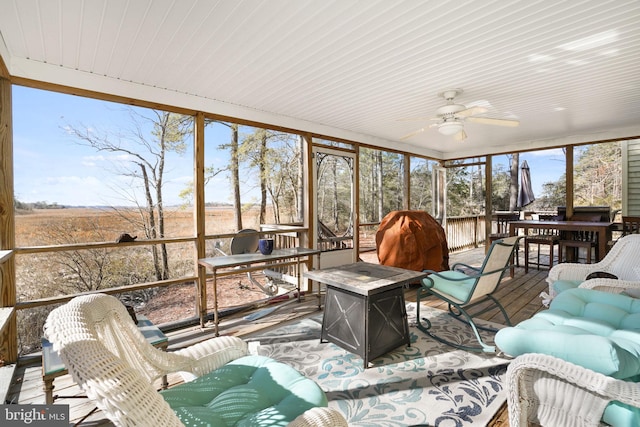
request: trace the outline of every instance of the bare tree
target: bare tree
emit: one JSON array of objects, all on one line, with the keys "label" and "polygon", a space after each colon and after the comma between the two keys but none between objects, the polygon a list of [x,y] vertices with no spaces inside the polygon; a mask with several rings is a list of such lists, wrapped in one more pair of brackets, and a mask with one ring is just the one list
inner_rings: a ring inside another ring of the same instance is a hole
[{"label": "bare tree", "polygon": [[267,175],[268,153],[267,143],[270,138],[274,138],[276,135],[275,133],[262,128],[258,128],[251,134],[244,138],[238,152],[240,159],[247,159],[252,167],[257,168],[258,172],[260,193],[260,198],[259,223],[264,224],[266,220],[267,197],[268,191]]},{"label": "bare tree", "polygon": [[[217,147],[222,150],[228,149],[230,153],[230,160],[229,164],[221,168],[207,167],[205,171],[205,183],[215,176],[227,170],[230,175],[231,186],[233,190],[234,219],[236,224],[236,231],[243,229],[242,214],[242,208],[239,171],[240,170],[239,135],[239,125],[235,123],[231,123],[220,121],[213,121],[208,123],[218,123],[230,129],[230,138],[229,143],[221,144]],[[182,195],[189,194],[188,190]],[[191,185],[190,191],[193,190]]]},{"label": "bare tree", "polygon": [[[95,131],[95,127],[79,126],[66,126],[67,132],[75,138],[79,144],[91,147],[98,151],[122,154],[126,155],[126,162],[119,164],[119,173],[132,179],[130,187],[120,189],[122,194],[137,207],[139,215],[139,224],[142,228],[147,239],[160,239],[165,237],[165,214],[163,196],[163,187],[167,153],[172,152],[183,154],[186,149],[186,138],[193,133],[193,117],[157,110],[145,110],[145,115],[139,110],[129,109],[130,123],[131,127],[123,133],[109,132],[101,134]],[[151,246],[157,280],[167,279],[169,275],[168,257],[165,243]],[[136,191],[136,183],[142,186]]]},{"label": "bare tree", "polygon": [[299,136],[284,132],[273,131],[265,129],[256,129],[255,132],[243,138],[240,148],[240,160],[248,162],[249,166],[258,170],[260,197],[260,209],[259,222],[264,223],[267,219],[267,208],[270,196],[273,209],[274,219],[278,224],[286,213],[291,221],[301,220],[301,210],[302,202],[301,198],[303,173],[301,161],[302,155],[301,140]]}]

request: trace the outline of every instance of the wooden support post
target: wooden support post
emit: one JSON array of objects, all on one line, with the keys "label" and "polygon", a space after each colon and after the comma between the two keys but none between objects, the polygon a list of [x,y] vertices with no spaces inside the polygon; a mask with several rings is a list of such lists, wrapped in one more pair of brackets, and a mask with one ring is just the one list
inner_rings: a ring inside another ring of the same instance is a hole
[{"label": "wooden support post", "polygon": [[206,315],[207,305],[206,268],[198,265],[198,259],[206,258],[205,221],[206,215],[205,206],[204,183],[205,179],[204,172],[204,152],[205,142],[204,137],[205,121],[203,112],[199,112],[195,115],[194,130],[194,140],[195,144],[194,151],[194,218],[196,241],[196,258],[194,261],[196,274],[198,275],[199,279],[196,287],[197,291],[197,298],[196,309],[200,320],[201,326],[204,326],[204,319]]},{"label": "wooden support post", "polygon": [[489,239],[492,229],[492,218],[493,214],[492,197],[492,156],[486,156],[485,171],[485,190],[486,188],[485,197],[485,254],[488,250],[490,245]]},{"label": "wooden support post", "polygon": [[566,150],[566,213],[567,219],[573,216],[574,204],[573,200],[574,196],[574,169],[573,165],[574,161],[574,146],[567,146]]},{"label": "wooden support post", "polygon": [[[410,160],[411,156],[405,153],[403,156],[403,168],[404,172],[403,177],[403,210],[411,210],[411,202],[410,179],[411,169]],[[356,179],[356,182],[359,182],[359,179]],[[356,218],[360,217],[356,214]],[[358,158],[359,161],[359,155]]]},{"label": "wooden support post", "polygon": [[[9,251],[15,249],[15,230],[13,180],[12,100],[12,88],[7,69],[0,57],[0,250]],[[15,270],[15,262],[13,254],[5,257],[0,266],[0,306],[4,308],[15,307],[16,301]],[[17,361],[17,328],[15,312],[11,311],[9,319],[5,324],[5,328],[0,333],[0,355],[5,362],[11,363]]]}]

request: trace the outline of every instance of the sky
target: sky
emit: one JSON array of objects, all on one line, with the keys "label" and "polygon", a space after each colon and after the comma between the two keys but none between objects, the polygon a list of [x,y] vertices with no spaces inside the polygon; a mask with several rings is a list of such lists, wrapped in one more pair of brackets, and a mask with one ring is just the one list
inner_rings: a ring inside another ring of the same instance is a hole
[{"label": "sky", "polygon": [[[542,188],[545,183],[556,181],[565,173],[566,162],[564,153],[561,148],[520,153],[519,160],[520,167],[526,161],[530,169],[531,180],[534,193],[537,198],[542,196]],[[509,166],[509,161],[506,155],[502,155],[493,157],[493,163],[494,171],[500,165],[507,170]]]},{"label": "sky", "polygon": [[[131,205],[131,197],[122,190],[130,187],[130,179],[118,172],[131,164],[131,158],[121,153],[99,152],[92,148],[83,146],[66,130],[68,126],[88,129],[96,135],[108,135],[112,140],[127,131],[130,121],[128,107],[124,105],[17,86],[13,86],[14,162],[14,189],[16,199],[22,202],[45,202],[68,206],[122,206]],[[166,205],[178,205],[185,202],[178,195],[193,182],[193,150],[191,145],[183,156],[169,152],[165,176],[164,196]],[[228,183],[226,176],[220,175],[211,180],[207,186],[207,201],[229,202],[227,193]],[[205,153],[206,166],[222,167],[229,162],[218,152],[212,148]],[[228,136],[222,135],[223,129],[207,127],[207,140],[221,140],[211,146],[228,141]]]},{"label": "sky", "polygon": [[[16,199],[26,203],[44,202],[67,206],[132,206],[131,195],[125,194],[123,189],[131,188],[130,179],[117,172],[131,165],[131,159],[121,153],[99,152],[92,148],[79,145],[78,141],[66,130],[69,126],[88,129],[96,135],[107,135],[113,140],[125,132],[130,125],[129,112],[124,105],[13,85],[14,163],[14,186]],[[180,205],[186,201],[178,195],[193,182],[193,150],[191,145],[183,157],[173,153],[168,154],[164,191],[165,205]],[[520,163],[526,160],[529,165],[534,192],[538,198],[545,182],[557,180],[565,171],[564,155],[560,149],[535,152],[521,153]],[[206,126],[205,166],[223,169],[229,162],[227,153],[216,149],[221,144],[229,141],[229,131],[226,126]],[[211,179],[205,189],[205,202],[231,203],[228,175],[223,173]],[[508,156],[495,156],[494,168],[501,164],[508,168]],[[249,193],[242,196],[244,201],[256,196],[256,190],[244,185]]]}]

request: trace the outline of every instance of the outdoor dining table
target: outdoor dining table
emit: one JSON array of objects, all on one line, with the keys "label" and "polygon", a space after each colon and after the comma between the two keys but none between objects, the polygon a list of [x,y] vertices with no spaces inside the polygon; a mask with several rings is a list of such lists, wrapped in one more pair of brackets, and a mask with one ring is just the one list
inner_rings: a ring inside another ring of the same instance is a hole
[{"label": "outdoor dining table", "polygon": [[552,221],[530,220],[521,220],[519,221],[513,221],[509,223],[509,233],[511,237],[517,235],[518,229],[522,229],[526,236],[530,229],[538,230],[541,229],[551,229],[560,231],[579,232],[595,232],[597,236],[598,250],[596,262],[606,255],[609,247],[607,243],[612,239],[612,222],[598,222],[576,221]]}]

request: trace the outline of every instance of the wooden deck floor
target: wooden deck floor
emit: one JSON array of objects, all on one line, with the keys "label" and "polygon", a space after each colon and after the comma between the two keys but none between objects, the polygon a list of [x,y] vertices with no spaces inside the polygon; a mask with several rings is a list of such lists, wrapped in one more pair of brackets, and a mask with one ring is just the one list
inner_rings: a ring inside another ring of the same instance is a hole
[{"label": "wooden deck floor", "polygon": [[[509,316],[514,324],[530,317],[543,308],[539,294],[548,289],[546,279],[548,270],[531,269],[525,276],[523,268],[516,268],[514,277],[504,279],[497,297],[505,307]],[[93,412],[96,408],[88,399],[81,397],[83,393],[73,382],[69,374],[56,379],[54,394],[60,396],[56,399],[55,404],[68,404],[70,408],[70,423],[85,426],[111,425],[99,411]],[[317,310],[317,299],[309,298],[300,304],[289,304],[269,316],[252,323],[244,322],[238,318],[225,319],[221,326],[221,333],[242,336],[262,329],[276,327],[281,323],[309,314]],[[29,404],[45,404],[45,398],[39,360],[33,363],[19,366],[16,370],[7,399],[8,403]],[[213,334],[212,330],[203,331],[198,328],[191,328],[169,334],[170,349],[186,345],[196,340],[200,340]],[[472,265],[480,265],[484,257],[484,251],[479,249],[451,255],[451,263],[462,262]],[[508,425],[506,405],[495,415],[490,427],[504,427]],[[499,323],[505,322],[497,309],[480,316],[481,318]],[[415,301],[416,289],[408,289],[406,295],[407,301]],[[427,300],[427,304],[440,308],[447,309],[438,300]],[[180,382],[180,377],[169,377],[170,386]]]}]

